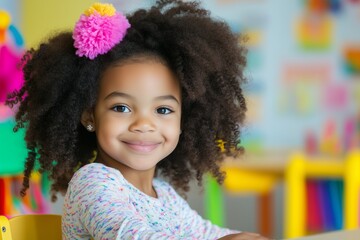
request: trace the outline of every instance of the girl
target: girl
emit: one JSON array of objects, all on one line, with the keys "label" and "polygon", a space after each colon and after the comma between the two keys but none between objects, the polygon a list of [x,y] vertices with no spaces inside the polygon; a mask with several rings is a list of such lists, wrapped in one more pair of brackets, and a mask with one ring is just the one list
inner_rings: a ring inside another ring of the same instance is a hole
[{"label": "girl", "polygon": [[[21,90],[12,94],[7,101],[9,105],[20,104],[16,117],[17,123],[15,130],[25,127],[28,156],[26,160],[23,196],[29,185],[29,177],[37,160],[40,164],[40,170],[51,172],[53,201],[57,192],[66,193],[62,225],[64,239],[182,239],[262,239],[260,235],[220,228],[201,218],[175,191],[169,184],[155,177],[161,175],[166,178],[182,193],[188,190],[188,182],[195,177],[200,183],[204,173],[209,172],[221,183],[223,176],[218,167],[224,157],[239,153],[239,125],[243,123],[246,106],[240,85],[244,80],[242,73],[245,63],[244,50],[226,24],[212,19],[207,11],[199,7],[199,3],[165,0],[160,0],[149,10],[141,9],[126,17],[118,13],[110,4],[95,4],[84,13],[76,24],[73,32],[63,32],[42,43],[37,50],[29,50],[24,59],[25,84]],[[217,145],[220,139],[224,144],[223,152]]]}]

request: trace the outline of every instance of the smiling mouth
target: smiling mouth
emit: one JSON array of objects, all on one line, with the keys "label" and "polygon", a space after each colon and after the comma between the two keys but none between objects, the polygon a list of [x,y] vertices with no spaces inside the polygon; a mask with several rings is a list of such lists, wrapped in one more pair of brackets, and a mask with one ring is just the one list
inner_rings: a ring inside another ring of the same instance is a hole
[{"label": "smiling mouth", "polygon": [[123,142],[131,149],[137,152],[143,153],[147,153],[150,152],[156,148],[160,145],[160,143],[156,143],[142,142]]}]

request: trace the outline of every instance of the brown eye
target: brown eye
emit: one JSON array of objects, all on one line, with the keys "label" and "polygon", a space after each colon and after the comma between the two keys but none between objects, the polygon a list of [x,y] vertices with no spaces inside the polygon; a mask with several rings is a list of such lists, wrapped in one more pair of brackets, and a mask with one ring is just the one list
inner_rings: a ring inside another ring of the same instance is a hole
[{"label": "brown eye", "polygon": [[160,107],[162,108],[159,108],[155,111],[159,114],[163,114],[166,115],[171,113],[174,112],[170,109],[165,107]]},{"label": "brown eye", "polygon": [[131,112],[129,108],[127,106],[121,105],[116,106],[112,107],[112,110],[116,112],[121,112],[126,113]]}]

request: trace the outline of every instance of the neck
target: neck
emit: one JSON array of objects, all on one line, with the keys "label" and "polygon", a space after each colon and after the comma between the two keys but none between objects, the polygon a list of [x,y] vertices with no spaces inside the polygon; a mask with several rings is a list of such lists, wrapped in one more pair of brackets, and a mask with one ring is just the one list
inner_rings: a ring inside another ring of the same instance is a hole
[{"label": "neck", "polygon": [[121,173],[128,182],[141,191],[149,196],[156,198],[157,198],[157,196],[156,192],[153,187],[153,184],[152,184],[155,173],[155,167],[151,169],[140,171],[142,170],[136,170],[129,167],[119,162],[109,161],[107,161],[102,158],[98,156],[95,161],[96,162],[101,163],[109,167],[116,169],[121,172]]},{"label": "neck", "polygon": [[156,192],[155,191],[153,187],[153,185],[154,171],[150,172],[151,171],[147,171],[143,173],[135,172],[137,173],[131,172],[126,172],[124,173],[121,171],[125,179],[129,182],[135,187],[144,193],[152,197],[157,198]]}]

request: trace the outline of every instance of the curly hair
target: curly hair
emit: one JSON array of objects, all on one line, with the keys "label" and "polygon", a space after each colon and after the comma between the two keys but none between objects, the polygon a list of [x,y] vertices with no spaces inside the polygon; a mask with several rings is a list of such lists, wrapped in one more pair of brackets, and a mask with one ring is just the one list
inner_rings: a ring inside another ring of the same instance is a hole
[{"label": "curly hair", "polygon": [[[28,151],[25,167],[22,194],[29,188],[29,177],[34,168],[36,160],[40,163],[40,172],[47,171],[52,182],[52,198],[55,202],[57,192],[66,192],[67,186],[75,171],[80,167],[89,163],[97,147],[95,134],[87,131],[80,123],[81,113],[95,105],[99,86],[99,80],[106,69],[117,63],[141,56],[151,57],[165,63],[176,75],[180,82],[182,98],[182,132],[176,149],[168,156],[157,164],[156,170],[169,179],[173,186],[184,193],[189,190],[189,181],[196,178],[200,186],[203,175],[208,172],[221,183],[225,175],[220,171],[219,164],[227,156],[232,156],[244,151],[240,144],[240,127],[244,121],[246,106],[241,86],[245,79],[243,72],[246,62],[245,54],[247,50],[240,44],[242,39],[232,33],[226,22],[212,18],[207,10],[201,8],[199,2],[183,2],[179,0],[159,0],[150,10],[140,9],[127,16],[131,26],[122,42],[118,44],[107,53],[92,60],[76,56],[71,32],[61,32],[40,44],[37,49],[30,49],[23,57],[23,68],[25,83],[21,89],[10,94],[7,103],[10,107],[19,104],[14,132],[21,128],[26,128],[25,139]],[[217,140],[221,140],[224,145],[221,149]]]}]

